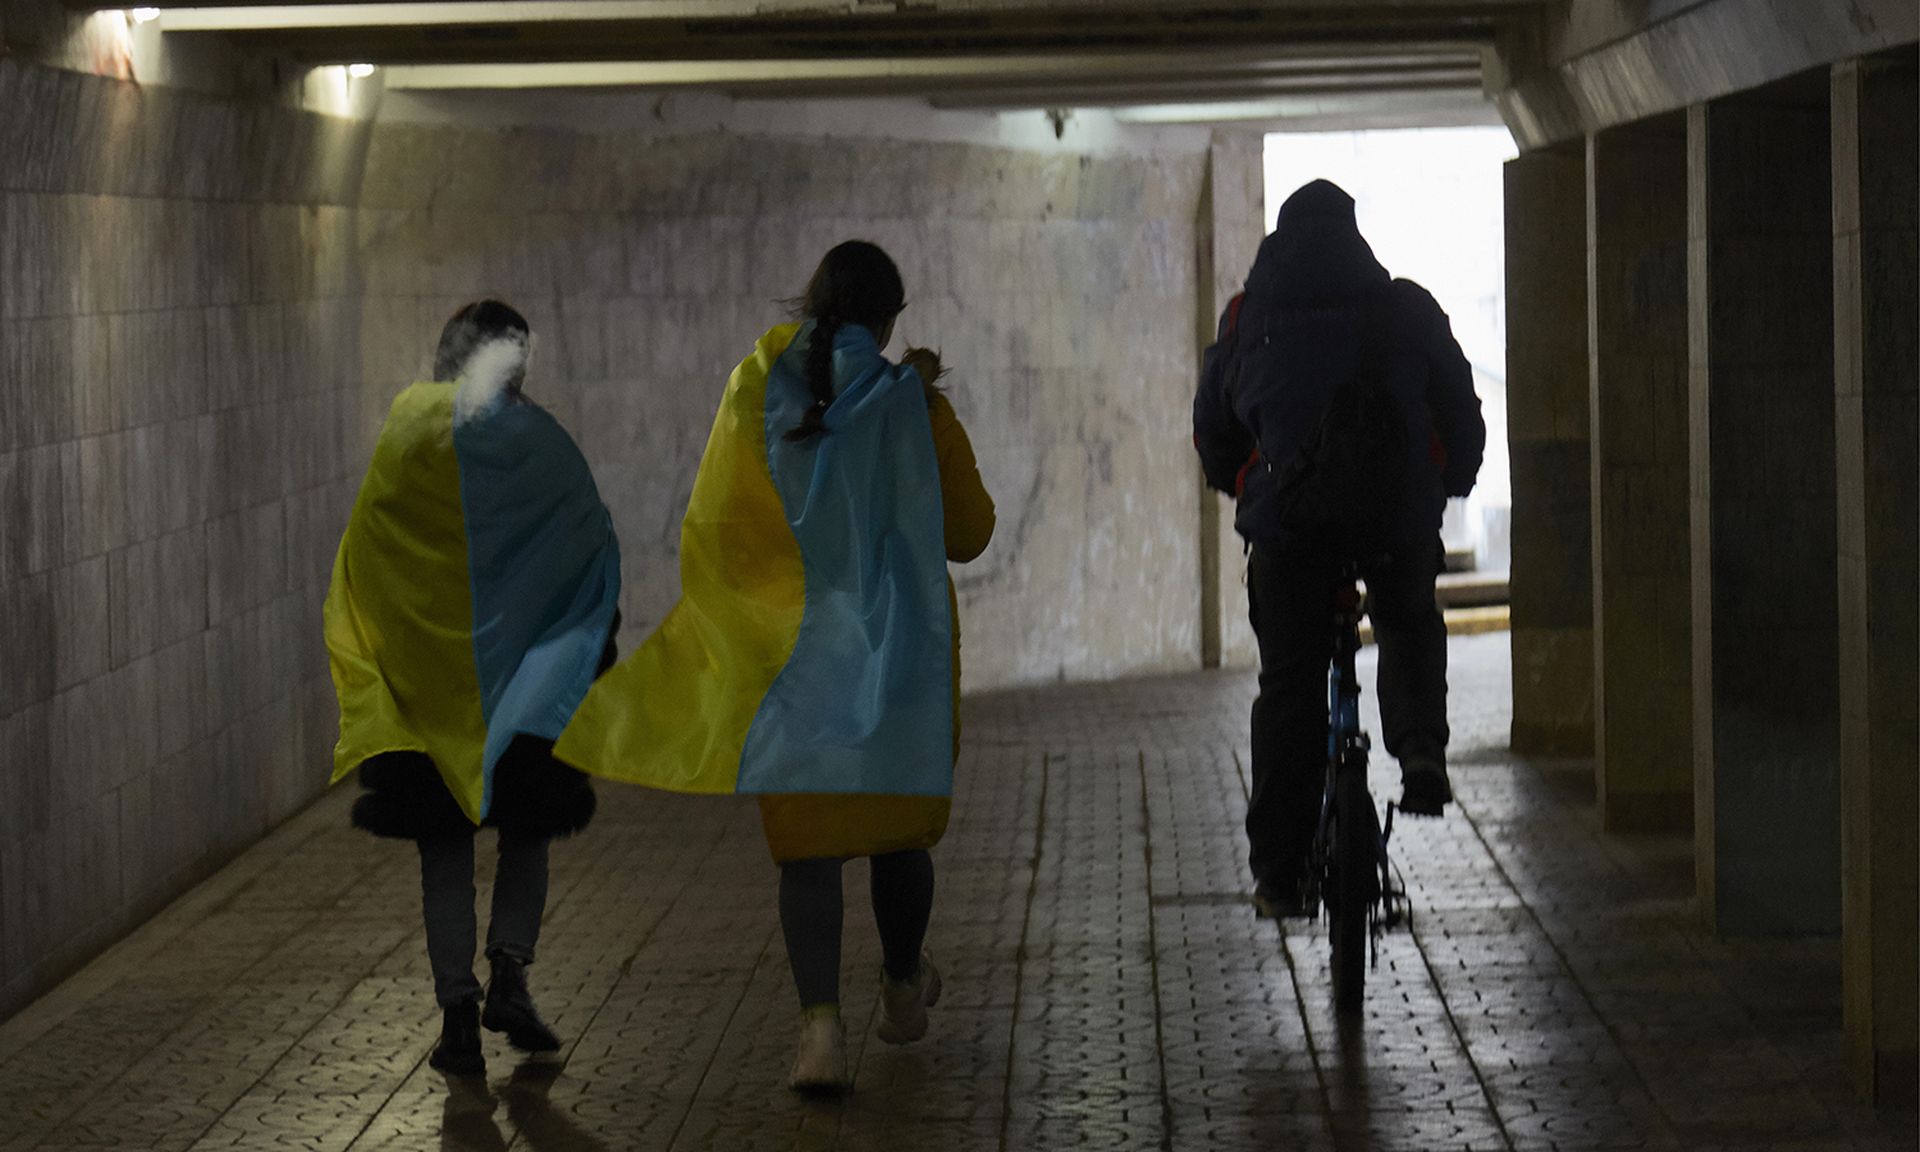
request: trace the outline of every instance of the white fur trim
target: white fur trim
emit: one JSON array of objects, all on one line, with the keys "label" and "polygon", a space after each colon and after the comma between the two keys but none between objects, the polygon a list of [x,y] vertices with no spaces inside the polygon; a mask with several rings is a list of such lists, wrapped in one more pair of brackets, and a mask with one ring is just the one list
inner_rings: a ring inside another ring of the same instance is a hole
[{"label": "white fur trim", "polygon": [[474,350],[461,371],[455,402],[454,417],[456,424],[490,412],[498,406],[510,383],[523,373],[530,359],[531,349],[527,339],[503,337],[488,341]]}]

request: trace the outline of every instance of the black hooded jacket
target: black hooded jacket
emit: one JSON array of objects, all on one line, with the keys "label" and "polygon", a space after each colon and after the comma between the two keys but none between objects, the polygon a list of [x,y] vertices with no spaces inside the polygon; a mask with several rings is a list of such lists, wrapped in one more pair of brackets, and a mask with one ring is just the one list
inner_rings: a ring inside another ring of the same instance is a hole
[{"label": "black hooded jacket", "polygon": [[1280,210],[1276,231],[1264,240],[1241,293],[1222,315],[1217,342],[1206,351],[1194,408],[1195,441],[1209,485],[1239,498],[1236,528],[1251,544],[1291,545],[1271,506],[1280,467],[1294,459],[1321,423],[1335,390],[1357,373],[1369,305],[1385,309],[1380,328],[1388,335],[1381,371],[1408,422],[1397,535],[1414,544],[1437,533],[1448,496],[1466,496],[1474,485],[1484,452],[1485,428],[1470,366],[1451,333],[1449,319],[1429,293],[1414,282],[1391,279],[1357,229],[1352,198],[1334,184],[1320,179],[1293,193]]}]

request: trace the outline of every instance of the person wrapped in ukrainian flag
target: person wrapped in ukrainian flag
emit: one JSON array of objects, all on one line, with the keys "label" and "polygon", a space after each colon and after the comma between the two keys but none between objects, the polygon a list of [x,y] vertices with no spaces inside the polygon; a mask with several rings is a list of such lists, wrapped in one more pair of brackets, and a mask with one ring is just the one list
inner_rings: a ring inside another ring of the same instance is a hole
[{"label": "person wrapped in ukrainian flag", "polygon": [[[596,806],[587,777],[553,758],[551,750],[598,674],[613,664],[621,565],[611,522],[583,456],[556,420],[522,394],[532,339],[526,319],[501,301],[485,300],[464,307],[444,326],[432,382],[412,384],[393,402],[338,552],[325,608],[325,634],[342,718],[333,779],[358,771],[365,792],[352,808],[354,825],[381,836],[415,840],[420,853],[426,938],[444,1029],[429,1062],[454,1075],[483,1073],[482,1025],[525,1052],[554,1051],[561,1043],[537,1013],[526,983],[546,900],[549,841],[585,828]],[[473,968],[475,937],[474,837],[480,825],[498,827],[500,847],[486,951],[492,968],[483,1010]]]},{"label": "person wrapped in ukrainian flag", "polygon": [[884,951],[882,1041],[903,1044],[924,1035],[940,977],[922,951],[934,894],[931,849],[947,827],[957,742],[958,615],[946,563],[974,560],[988,545],[995,519],[965,432],[936,381],[938,356],[910,348],[902,365],[883,356],[905,299],[901,277],[892,259],[874,244],[849,240],[827,253],[795,307],[800,320],[770,329],[730,377],[681,529],[682,598],[652,637],[594,686],[555,754],[595,775],[683,792],[756,794],[771,854],[780,865],[780,914],[802,1010],[800,1046],[789,1084],[799,1090],[838,1090],[848,1084],[845,1039],[838,1008],[844,860],[870,856],[873,908]]}]

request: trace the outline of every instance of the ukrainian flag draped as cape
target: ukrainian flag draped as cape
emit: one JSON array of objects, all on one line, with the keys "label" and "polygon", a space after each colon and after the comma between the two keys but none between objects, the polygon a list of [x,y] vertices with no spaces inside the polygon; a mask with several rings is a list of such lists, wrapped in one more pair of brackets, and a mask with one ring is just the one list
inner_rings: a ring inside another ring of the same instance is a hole
[{"label": "ukrainian flag draped as cape", "polygon": [[596,683],[554,752],[560,759],[605,778],[694,793],[827,793],[943,797],[951,793],[953,758],[952,632],[938,464],[923,386],[915,371],[888,363],[865,327],[843,325],[833,343],[835,398],[825,415],[826,434],[795,443],[784,439],[814,402],[803,373],[813,324],[773,328],[730,378],[694,487],[681,536],[682,598],[650,639]]},{"label": "ukrainian flag draped as cape", "polygon": [[516,734],[557,740],[588,691],[608,638],[620,588],[619,556],[612,526],[584,458],[560,424],[536,405],[499,396],[476,413],[456,415],[457,385],[423,382],[406,389],[392,406],[338,552],[325,608],[325,633],[342,716],[333,777],[337,781],[374,755],[400,750],[427,753],[467,817],[478,824],[490,811],[494,767]]}]

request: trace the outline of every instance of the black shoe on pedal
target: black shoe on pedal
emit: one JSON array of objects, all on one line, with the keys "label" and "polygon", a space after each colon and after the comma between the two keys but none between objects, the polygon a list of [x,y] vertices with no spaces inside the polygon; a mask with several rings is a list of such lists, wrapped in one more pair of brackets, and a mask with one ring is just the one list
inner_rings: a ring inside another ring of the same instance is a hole
[{"label": "black shoe on pedal", "polygon": [[1453,799],[1449,776],[1443,763],[1430,761],[1412,761],[1403,763],[1403,794],[1398,806],[1401,811],[1411,816],[1430,817],[1442,816],[1446,807]]},{"label": "black shoe on pedal", "polygon": [[557,1052],[561,1046],[560,1040],[540,1016],[533,1002],[526,982],[525,965],[504,956],[494,959],[481,1023],[487,1030],[505,1034],[510,1046],[522,1052],[535,1054]]},{"label": "black shoe on pedal", "polygon": [[1301,892],[1301,885],[1296,881],[1281,883],[1261,882],[1257,884],[1251,901],[1258,917],[1264,919],[1312,918],[1316,913],[1316,909],[1309,907]]},{"label": "black shoe on pedal", "polygon": [[472,1000],[446,1007],[443,1011],[443,1032],[429,1059],[429,1066],[449,1075],[467,1076],[482,1075],[485,1071],[485,1063],[481,1042],[479,1005]]}]

